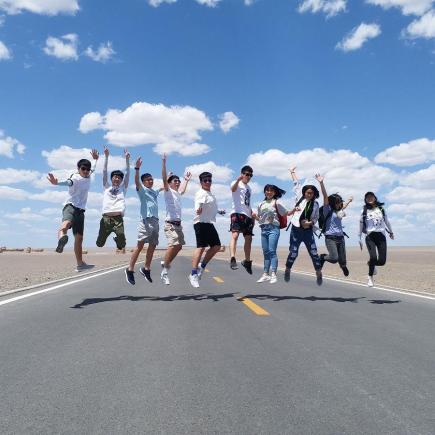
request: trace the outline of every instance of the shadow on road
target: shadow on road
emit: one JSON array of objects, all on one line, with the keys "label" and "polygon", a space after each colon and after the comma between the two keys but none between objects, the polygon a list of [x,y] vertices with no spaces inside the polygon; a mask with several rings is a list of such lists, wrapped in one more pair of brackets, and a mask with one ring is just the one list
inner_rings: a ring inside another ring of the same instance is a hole
[{"label": "shadow on road", "polygon": [[235,293],[214,294],[206,293],[201,294],[194,294],[172,295],[162,297],[154,296],[136,296],[124,295],[116,297],[108,298],[92,298],[84,299],[82,302],[71,307],[77,309],[85,307],[91,305],[106,302],[131,301],[133,302],[144,301],[172,302],[173,301],[187,301],[191,300],[196,301],[210,300],[216,302],[222,299],[230,298],[234,297]]},{"label": "shadow on road", "polygon": [[252,299],[265,300],[281,301],[286,300],[298,300],[314,302],[321,301],[330,301],[344,303],[344,302],[357,303],[361,300],[367,301],[373,304],[389,304],[400,303],[400,300],[369,300],[364,297],[349,298],[337,297],[321,297],[311,296],[305,297],[293,296],[289,296],[285,295],[283,296],[264,294],[249,294],[244,297]]}]

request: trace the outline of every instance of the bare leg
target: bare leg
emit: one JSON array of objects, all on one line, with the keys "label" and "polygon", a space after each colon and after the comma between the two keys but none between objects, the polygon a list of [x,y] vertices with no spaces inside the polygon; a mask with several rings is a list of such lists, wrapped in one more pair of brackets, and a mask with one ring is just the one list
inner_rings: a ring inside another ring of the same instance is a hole
[{"label": "bare leg", "polygon": [[63,221],[59,230],[58,235],[58,239],[59,239],[63,236],[67,234],[67,232],[71,227],[71,222],[69,221]]},{"label": "bare leg", "polygon": [[77,265],[81,265],[83,264],[82,253],[82,249],[83,235],[77,234],[75,236],[74,247],[74,251],[77,263]]},{"label": "bare leg", "polygon": [[251,250],[252,240],[252,235],[246,235],[244,236],[245,238],[244,247],[245,259],[246,261],[250,261]]},{"label": "bare leg", "polygon": [[171,263],[180,251],[182,249],[182,245],[174,245],[176,246],[172,246],[168,247],[166,252],[164,262],[164,266],[165,268],[169,268]]},{"label": "bare leg", "polygon": [[145,264],[145,268],[146,270],[150,270],[151,264],[156,246],[157,245],[151,244],[149,244],[148,247],[146,254]]},{"label": "bare leg", "polygon": [[230,247],[230,257],[235,257],[236,255],[236,249],[237,241],[239,236],[239,232],[232,232],[231,236]]},{"label": "bare leg", "polygon": [[220,245],[215,245],[217,246],[213,246],[208,249],[205,256],[203,260],[207,265],[211,259],[219,252],[221,247]]},{"label": "bare leg", "polygon": [[130,271],[134,271],[134,268],[140,253],[142,250],[144,246],[145,242],[143,241],[139,241],[138,240],[137,245],[132,254],[129,265],[128,270]]},{"label": "bare leg", "polygon": [[192,269],[196,269],[198,268],[201,257],[205,249],[204,247],[202,248],[196,248],[193,254],[192,261]]}]

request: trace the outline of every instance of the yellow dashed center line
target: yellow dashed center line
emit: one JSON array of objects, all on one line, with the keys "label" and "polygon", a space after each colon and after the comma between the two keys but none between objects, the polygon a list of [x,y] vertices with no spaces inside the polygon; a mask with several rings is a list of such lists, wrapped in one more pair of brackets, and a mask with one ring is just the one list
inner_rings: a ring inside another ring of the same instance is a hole
[{"label": "yellow dashed center line", "polygon": [[214,277],[212,278],[216,281],[214,282],[220,283],[224,283],[224,280],[222,278],[218,277]]},{"label": "yellow dashed center line", "polygon": [[208,273],[209,271],[210,273],[209,269],[208,270],[207,268],[203,270]]},{"label": "yellow dashed center line", "polygon": [[242,297],[237,299],[246,305],[246,306],[256,314],[260,316],[268,316],[271,314],[265,310],[261,307],[253,302],[249,299]]}]

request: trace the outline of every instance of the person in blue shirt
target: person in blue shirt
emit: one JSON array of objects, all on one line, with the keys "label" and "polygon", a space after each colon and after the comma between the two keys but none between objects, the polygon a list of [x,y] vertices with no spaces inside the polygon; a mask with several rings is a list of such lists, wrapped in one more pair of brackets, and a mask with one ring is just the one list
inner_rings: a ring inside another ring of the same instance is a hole
[{"label": "person in blue shirt", "polygon": [[157,200],[160,190],[156,190],[152,189],[154,181],[151,174],[145,172],[139,179],[139,173],[142,162],[141,156],[136,160],[135,169],[135,179],[136,189],[141,205],[141,218],[138,227],[138,238],[137,245],[132,254],[130,261],[129,266],[125,271],[127,283],[135,285],[134,268],[140,253],[147,242],[149,244],[146,253],[145,264],[138,270],[148,282],[152,282],[150,271],[151,264],[155,249],[159,242],[159,231],[158,204]]},{"label": "person in blue shirt", "polygon": [[320,256],[322,268],[325,262],[333,263],[334,264],[338,262],[345,276],[349,276],[349,271],[347,267],[345,241],[345,235],[342,224],[342,220],[345,215],[344,210],[352,200],[352,197],[344,204],[342,197],[338,194],[328,195],[324,183],[324,177],[317,173],[316,178],[320,185],[324,201],[322,210],[324,219],[324,227],[322,232],[325,236],[325,244],[329,254],[321,254]]}]

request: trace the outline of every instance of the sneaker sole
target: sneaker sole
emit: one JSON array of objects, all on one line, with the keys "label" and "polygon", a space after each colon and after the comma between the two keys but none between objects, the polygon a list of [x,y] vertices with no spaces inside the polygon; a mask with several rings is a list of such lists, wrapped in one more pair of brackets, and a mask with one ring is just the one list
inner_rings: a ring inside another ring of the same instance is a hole
[{"label": "sneaker sole", "polygon": [[64,248],[68,241],[68,237],[66,234],[59,239],[57,249],[56,247],[56,252],[58,253],[62,253]]},{"label": "sneaker sole", "polygon": [[135,283],[131,283],[128,279],[127,272],[125,271],[126,280],[128,284],[133,285],[135,285]]}]

